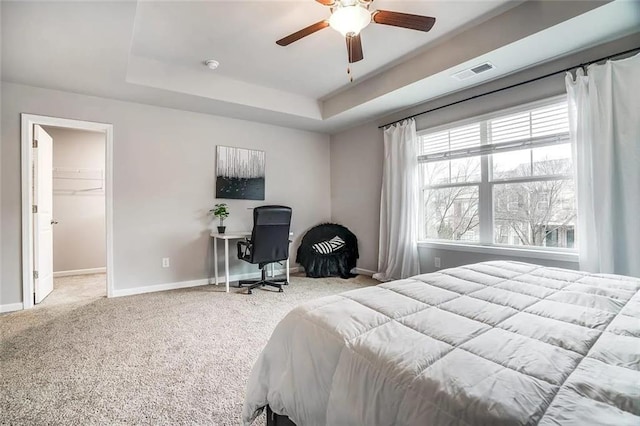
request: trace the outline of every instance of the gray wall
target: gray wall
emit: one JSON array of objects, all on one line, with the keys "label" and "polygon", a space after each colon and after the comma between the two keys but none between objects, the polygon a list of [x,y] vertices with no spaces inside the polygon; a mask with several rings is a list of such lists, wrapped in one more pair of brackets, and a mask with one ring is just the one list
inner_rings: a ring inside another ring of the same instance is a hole
[{"label": "gray wall", "polygon": [[376,271],[377,267],[380,201],[380,191],[382,180],[383,144],[383,134],[374,124],[368,124],[363,126],[351,129],[331,137],[331,191],[332,221],[345,225],[358,237],[360,257],[358,264],[359,268],[371,271]]},{"label": "gray wall", "polygon": [[[441,269],[480,262],[496,260],[506,260],[532,263],[546,266],[570,269],[578,269],[578,262],[557,261],[546,259],[535,259],[517,256],[509,256],[494,254],[489,254],[442,249],[438,249],[423,247],[419,247],[418,251],[420,259],[420,269],[421,273],[427,273],[436,271]],[[440,268],[434,266],[436,257],[440,257]]]},{"label": "gray wall", "polygon": [[[377,270],[380,203],[380,191],[382,179],[383,141],[382,131],[377,126],[420,112],[441,106],[476,95],[521,82],[582,63],[638,46],[640,33],[590,49],[498,80],[404,110],[381,119],[331,136],[332,208],[332,220],[348,227],[358,236],[361,255],[357,267],[370,270]],[[532,83],[442,109],[416,118],[417,129],[420,130],[494,111],[499,110],[565,93],[564,73]],[[419,251],[422,272],[435,271],[433,257],[441,257],[441,268],[507,257],[421,247]],[[518,257],[511,259],[522,261],[574,269],[579,266],[573,262],[556,262]]]},{"label": "gray wall", "polygon": [[[1,140],[2,170],[2,273],[0,285],[0,304],[18,303],[22,300],[21,276],[20,207],[20,112],[110,123],[114,124],[114,282],[116,290],[206,278],[208,274],[209,228],[216,225],[206,213],[215,203],[215,148],[218,144],[266,150],[266,201],[229,200],[231,215],[225,223],[229,230],[251,229],[251,207],[269,203],[290,205],[294,212],[292,229],[295,233],[294,251],[303,232],[311,226],[330,219],[330,181],[329,136],[257,123],[18,85],[4,82],[2,86],[2,127]],[[232,274],[256,271],[257,267],[232,260]],[[171,257],[171,268],[162,269],[161,257]]]},{"label": "gray wall", "polygon": [[[53,268],[54,272],[101,268],[106,267],[105,208],[105,190],[79,191],[71,191],[71,189],[85,189],[103,186],[102,182],[95,180],[57,179],[54,171],[53,217],[58,223],[53,228]],[[52,127],[44,127],[53,140],[53,169],[85,169],[105,172],[105,137],[104,133]]]}]

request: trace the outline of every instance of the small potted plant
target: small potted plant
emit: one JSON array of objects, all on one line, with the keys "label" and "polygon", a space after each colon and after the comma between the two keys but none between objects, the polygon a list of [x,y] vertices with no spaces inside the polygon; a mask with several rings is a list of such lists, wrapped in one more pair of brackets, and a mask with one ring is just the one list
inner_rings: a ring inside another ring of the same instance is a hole
[{"label": "small potted plant", "polygon": [[220,224],[217,228],[220,234],[224,234],[226,228],[224,225],[224,221],[229,215],[229,211],[227,203],[221,203],[219,204],[215,204],[214,208],[209,211],[210,214],[212,214],[220,220]]}]

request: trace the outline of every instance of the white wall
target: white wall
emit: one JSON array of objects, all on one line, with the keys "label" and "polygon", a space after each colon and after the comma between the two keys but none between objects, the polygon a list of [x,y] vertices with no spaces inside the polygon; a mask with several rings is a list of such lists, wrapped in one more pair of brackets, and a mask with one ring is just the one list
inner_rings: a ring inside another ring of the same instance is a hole
[{"label": "white wall", "polygon": [[[380,203],[380,193],[382,178],[383,140],[382,130],[378,126],[413,114],[442,106],[466,98],[548,74],[555,71],[621,51],[637,47],[638,34],[609,43],[458,93],[416,106],[381,119],[331,136],[332,208],[332,220],[350,228],[359,239],[360,255],[358,267],[371,270],[377,270]],[[565,93],[564,74],[559,74],[552,77],[422,115],[416,118],[417,129],[421,130],[447,123]],[[419,247],[419,253],[422,273],[435,271],[434,257],[440,257],[442,268],[507,257],[501,256]],[[510,259],[521,261],[574,269],[578,267],[578,263],[531,259],[519,257]]]},{"label": "white wall", "polygon": [[[54,171],[53,219],[58,222],[53,228],[53,267],[55,272],[102,268],[106,266],[105,195],[104,190],[74,191],[70,190],[103,187],[103,182],[95,180],[58,179]],[[105,171],[105,133],[53,127],[44,127],[53,140],[53,169],[69,170],[69,169]]]},{"label": "white wall", "polygon": [[[112,123],[114,127],[114,283],[116,290],[174,282],[200,279],[208,277],[209,228],[215,226],[206,213],[215,203],[215,147],[217,144],[266,150],[266,201],[229,200],[231,215],[225,223],[229,230],[251,229],[251,208],[263,204],[283,204],[293,207],[292,229],[295,233],[292,249],[294,253],[303,232],[312,226],[330,219],[330,179],[329,136],[257,123],[18,85],[4,82],[2,86],[2,131],[1,136],[2,174],[2,273],[0,285],[1,305],[21,302],[20,183],[20,112],[84,120]],[[258,270],[255,266],[232,261],[232,274]],[[161,257],[171,257],[171,269],[162,269]]]}]

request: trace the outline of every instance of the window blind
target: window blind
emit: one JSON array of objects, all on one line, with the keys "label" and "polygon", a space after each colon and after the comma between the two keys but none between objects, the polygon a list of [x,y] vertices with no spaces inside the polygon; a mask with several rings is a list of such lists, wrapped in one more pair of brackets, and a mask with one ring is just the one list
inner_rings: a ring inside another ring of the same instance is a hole
[{"label": "window blind", "polygon": [[[570,143],[568,116],[568,107],[566,101],[555,101],[554,103],[513,113],[494,116],[477,122],[421,135],[420,162],[430,162],[462,158],[558,144]],[[486,133],[485,142],[482,141],[483,129]]]},{"label": "window blind", "polygon": [[481,145],[481,134],[480,123],[473,124],[436,133],[429,135],[425,135],[422,139],[422,146],[421,153],[424,155],[435,155],[446,152],[476,148]]}]

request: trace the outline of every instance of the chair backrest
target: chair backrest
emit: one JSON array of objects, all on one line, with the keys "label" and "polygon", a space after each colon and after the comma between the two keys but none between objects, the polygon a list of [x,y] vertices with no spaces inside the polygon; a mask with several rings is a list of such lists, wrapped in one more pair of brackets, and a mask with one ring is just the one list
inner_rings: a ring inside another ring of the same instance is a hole
[{"label": "chair backrest", "polygon": [[253,216],[254,222],[251,239],[252,243],[252,248],[251,253],[252,263],[266,263],[286,260],[289,256],[289,236],[292,211],[290,207],[272,205],[274,206],[262,206],[254,208]]}]

